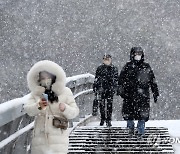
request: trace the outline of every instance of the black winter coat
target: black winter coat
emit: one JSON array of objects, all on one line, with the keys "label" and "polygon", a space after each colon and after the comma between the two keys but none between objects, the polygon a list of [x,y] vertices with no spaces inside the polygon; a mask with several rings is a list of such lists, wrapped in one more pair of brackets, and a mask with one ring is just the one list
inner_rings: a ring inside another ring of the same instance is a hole
[{"label": "black winter coat", "polygon": [[143,120],[148,121],[149,117],[150,105],[150,95],[149,90],[150,86],[154,97],[154,98],[158,98],[156,97],[160,95],[159,94],[157,85],[155,81],[155,77],[153,71],[148,63],[146,63],[142,60],[141,62],[137,63],[134,61],[128,62],[124,67],[119,76],[118,81],[118,92],[124,100],[122,110],[122,114],[124,119],[127,120]]},{"label": "black winter coat", "polygon": [[114,94],[116,92],[118,83],[118,71],[117,67],[116,67],[113,65],[107,65],[103,64],[99,66],[96,71],[94,85],[93,83],[93,88],[94,92],[103,93],[101,92],[109,91],[110,93],[112,92]]}]

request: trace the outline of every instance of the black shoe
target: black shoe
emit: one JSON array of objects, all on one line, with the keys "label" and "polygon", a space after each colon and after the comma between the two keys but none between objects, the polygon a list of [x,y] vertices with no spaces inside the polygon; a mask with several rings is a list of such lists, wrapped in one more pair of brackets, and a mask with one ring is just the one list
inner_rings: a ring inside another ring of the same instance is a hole
[{"label": "black shoe", "polygon": [[139,141],[143,140],[143,136],[145,135],[141,134],[137,134],[137,140],[141,140]]},{"label": "black shoe", "polygon": [[138,130],[135,130],[134,133],[135,136],[138,136],[139,132],[138,134]]},{"label": "black shoe", "polygon": [[104,120],[101,120],[100,122],[100,126],[103,126],[104,124]]},{"label": "black shoe", "polygon": [[106,123],[107,127],[111,127],[112,126],[111,121],[107,121]]}]

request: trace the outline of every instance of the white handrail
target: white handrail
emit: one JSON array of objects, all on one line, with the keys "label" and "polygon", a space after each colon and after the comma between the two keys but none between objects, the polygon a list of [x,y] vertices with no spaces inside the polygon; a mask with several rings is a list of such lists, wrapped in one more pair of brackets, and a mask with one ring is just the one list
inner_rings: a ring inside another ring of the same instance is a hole
[{"label": "white handrail", "polygon": [[15,139],[21,135],[28,131],[34,127],[34,122],[31,123],[27,125],[27,126],[23,128],[11,135],[7,138],[0,142],[0,149],[4,147],[4,146],[8,144]]},{"label": "white handrail", "polygon": [[93,89],[89,89],[78,93],[75,95],[74,94],[74,98],[76,98],[81,95],[87,93],[89,93],[93,91]]},{"label": "white handrail", "polygon": [[83,78],[88,78],[89,77],[94,78],[95,76],[89,73],[85,74],[83,74],[70,77],[67,77],[66,82],[67,83],[71,81],[73,81]]}]

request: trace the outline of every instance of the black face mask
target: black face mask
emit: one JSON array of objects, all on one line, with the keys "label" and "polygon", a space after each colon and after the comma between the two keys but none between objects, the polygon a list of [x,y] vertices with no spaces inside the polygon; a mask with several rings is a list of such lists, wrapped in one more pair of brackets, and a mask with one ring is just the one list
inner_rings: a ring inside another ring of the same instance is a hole
[{"label": "black face mask", "polygon": [[56,102],[58,102],[58,96],[50,89],[51,90],[47,89],[45,90],[45,94],[49,95],[48,96],[48,100],[52,103],[55,101]]}]

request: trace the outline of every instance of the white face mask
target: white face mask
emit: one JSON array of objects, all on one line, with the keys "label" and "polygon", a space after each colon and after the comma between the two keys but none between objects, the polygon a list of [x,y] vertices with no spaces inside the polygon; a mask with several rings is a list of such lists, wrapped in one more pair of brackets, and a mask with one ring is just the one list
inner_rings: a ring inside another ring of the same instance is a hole
[{"label": "white face mask", "polygon": [[48,79],[44,79],[40,81],[41,86],[46,87],[44,88],[50,89],[50,88],[52,84],[52,79],[46,78]]},{"label": "white face mask", "polygon": [[141,59],[141,55],[136,55],[134,58],[135,60],[140,61]]},{"label": "white face mask", "polygon": [[103,60],[103,63],[106,65],[110,65],[111,63],[111,59],[107,60]]},{"label": "white face mask", "polygon": [[110,65],[112,63],[108,61],[104,61],[105,66],[106,65]]}]

